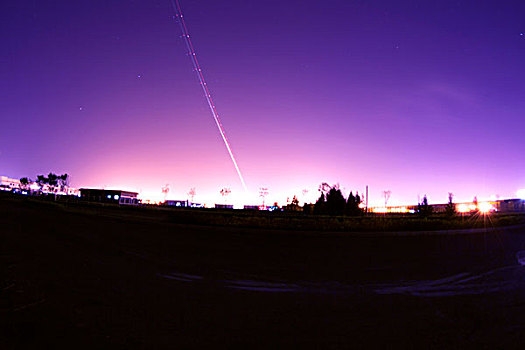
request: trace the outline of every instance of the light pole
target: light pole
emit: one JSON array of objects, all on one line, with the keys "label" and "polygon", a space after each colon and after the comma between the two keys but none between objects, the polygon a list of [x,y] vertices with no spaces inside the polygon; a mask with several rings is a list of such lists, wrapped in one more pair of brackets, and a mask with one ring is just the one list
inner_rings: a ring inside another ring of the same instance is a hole
[{"label": "light pole", "polygon": [[385,201],[385,214],[387,210],[387,203],[391,195],[391,191],[389,190],[385,190],[384,192],[383,190],[383,194]]},{"label": "light pole", "polygon": [[262,197],[262,205],[264,209],[265,207],[265,197],[269,194],[268,189],[269,188],[265,188],[261,187],[260,189],[259,187],[259,196]]},{"label": "light pole", "polygon": [[231,192],[230,188],[224,188],[220,190],[221,195],[222,195],[224,199],[225,198],[225,200],[226,202],[227,200],[227,198],[226,198]]}]

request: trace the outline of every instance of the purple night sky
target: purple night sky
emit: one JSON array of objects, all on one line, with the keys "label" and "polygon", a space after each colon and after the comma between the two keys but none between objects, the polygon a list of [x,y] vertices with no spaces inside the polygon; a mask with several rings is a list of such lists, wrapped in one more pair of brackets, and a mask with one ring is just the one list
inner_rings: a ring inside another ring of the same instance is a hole
[{"label": "purple night sky", "polygon": [[[181,0],[186,22],[225,129],[249,189],[255,193],[260,186],[269,188],[268,200],[282,204],[296,193],[300,201],[316,199],[320,182],[340,183],[345,195],[351,190],[362,192],[369,184],[371,205],[382,203],[382,190],[392,190],[391,204],[416,202],[419,195],[427,194],[431,203],[445,202],[450,191],[458,202],[493,196],[512,197],[525,185],[525,1],[363,1],[241,1]],[[1,85],[0,174],[17,178],[51,172],[70,173],[73,186],[114,187],[141,191],[145,197],[161,197],[161,186],[171,184],[170,199],[185,199],[190,186],[197,188],[196,202],[220,202],[220,188],[231,187],[233,201],[243,190],[206,104],[168,0],[136,0],[20,1],[4,2],[0,33],[2,45]],[[260,202],[254,193],[251,202]],[[304,199],[302,189],[310,190]]]}]

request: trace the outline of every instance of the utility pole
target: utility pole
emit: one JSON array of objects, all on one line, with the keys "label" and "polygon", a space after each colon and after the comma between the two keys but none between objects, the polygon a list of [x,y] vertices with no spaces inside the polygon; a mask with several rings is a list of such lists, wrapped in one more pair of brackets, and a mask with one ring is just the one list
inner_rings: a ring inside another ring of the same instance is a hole
[{"label": "utility pole", "polygon": [[368,185],[366,185],[366,198],[365,209],[365,213],[368,213]]}]

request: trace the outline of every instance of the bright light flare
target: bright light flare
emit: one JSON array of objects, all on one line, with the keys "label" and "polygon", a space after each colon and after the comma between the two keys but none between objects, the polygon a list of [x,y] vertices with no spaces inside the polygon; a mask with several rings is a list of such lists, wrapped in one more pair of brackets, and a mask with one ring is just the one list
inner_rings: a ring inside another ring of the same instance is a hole
[{"label": "bright light flare", "polygon": [[456,210],[460,213],[466,213],[471,211],[469,205],[465,204],[458,204],[456,208]]},{"label": "bright light flare", "polygon": [[406,207],[376,207],[374,208],[370,208],[371,211],[375,213],[408,213],[411,211]]},{"label": "bright light flare", "polygon": [[525,188],[523,189],[518,190],[516,194],[517,194],[518,198],[525,200]]},{"label": "bright light flare", "polygon": [[486,214],[490,213],[490,212],[495,210],[494,206],[491,203],[487,202],[482,202],[478,204],[478,209],[481,213]]}]

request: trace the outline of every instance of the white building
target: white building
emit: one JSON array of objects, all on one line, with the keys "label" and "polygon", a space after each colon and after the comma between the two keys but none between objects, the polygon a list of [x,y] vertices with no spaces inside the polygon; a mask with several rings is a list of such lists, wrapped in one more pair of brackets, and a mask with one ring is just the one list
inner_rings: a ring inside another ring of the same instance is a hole
[{"label": "white building", "polygon": [[0,188],[1,190],[10,191],[14,189],[20,189],[21,187],[20,180],[7,177],[8,176],[0,176]]}]

